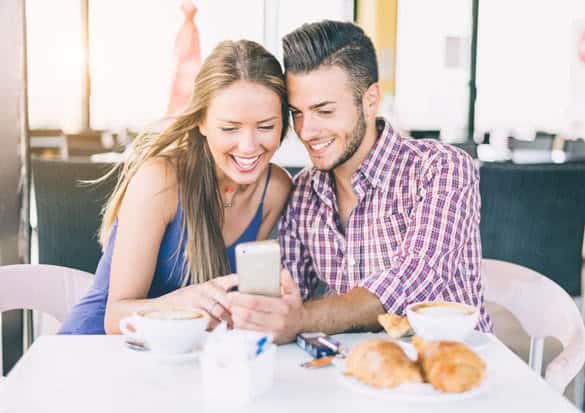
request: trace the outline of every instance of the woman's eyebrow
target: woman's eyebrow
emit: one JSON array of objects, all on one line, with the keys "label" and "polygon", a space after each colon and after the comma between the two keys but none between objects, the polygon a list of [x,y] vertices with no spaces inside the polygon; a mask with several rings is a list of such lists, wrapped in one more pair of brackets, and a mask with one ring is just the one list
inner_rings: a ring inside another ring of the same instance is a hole
[{"label": "woman's eyebrow", "polygon": [[[224,119],[217,119],[221,122],[224,122],[237,125],[241,125],[243,123],[241,122],[232,120]],[[271,116],[271,117],[261,120],[257,122],[258,124],[266,122],[273,120],[277,118],[277,116]]]}]

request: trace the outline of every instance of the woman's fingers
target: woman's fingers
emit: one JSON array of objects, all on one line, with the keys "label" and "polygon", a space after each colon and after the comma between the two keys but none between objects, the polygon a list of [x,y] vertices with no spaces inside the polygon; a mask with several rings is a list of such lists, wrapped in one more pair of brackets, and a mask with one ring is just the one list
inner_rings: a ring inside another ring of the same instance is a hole
[{"label": "woman's fingers", "polygon": [[202,306],[204,307],[209,314],[219,320],[227,321],[231,323],[231,314],[228,308],[228,298],[226,292],[219,286],[212,281],[208,281],[200,286],[200,298]]},{"label": "woman's fingers", "polygon": [[225,308],[229,308],[229,301],[228,294],[229,286],[233,285],[233,281],[226,280],[222,280],[214,279],[203,284],[202,286],[209,297],[218,302]]},{"label": "woman's fingers", "polygon": [[198,285],[192,285],[183,289],[180,295],[181,301],[185,301],[187,305],[205,310],[210,315],[210,327],[214,327],[218,323],[225,320],[230,326],[233,324],[229,307],[229,298],[227,292],[233,287],[238,285],[238,278],[236,274],[232,274],[222,277],[218,277],[214,279]]},{"label": "woman's fingers", "polygon": [[236,274],[232,274],[224,276],[218,277],[210,281],[212,282],[219,286],[225,291],[229,291],[233,288],[238,286],[239,282],[238,275]]}]

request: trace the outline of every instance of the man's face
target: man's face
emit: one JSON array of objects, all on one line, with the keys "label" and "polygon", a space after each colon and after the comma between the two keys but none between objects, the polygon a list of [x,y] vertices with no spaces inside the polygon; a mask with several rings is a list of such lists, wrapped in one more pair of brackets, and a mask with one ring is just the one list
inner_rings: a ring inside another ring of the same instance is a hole
[{"label": "man's face", "polygon": [[361,104],[357,106],[348,76],[344,70],[337,66],[318,68],[308,73],[288,74],[286,80],[288,89],[289,103],[292,112],[294,128],[307,150],[315,167],[321,170],[331,170],[342,164],[352,157],[359,147],[365,135],[366,126]]}]

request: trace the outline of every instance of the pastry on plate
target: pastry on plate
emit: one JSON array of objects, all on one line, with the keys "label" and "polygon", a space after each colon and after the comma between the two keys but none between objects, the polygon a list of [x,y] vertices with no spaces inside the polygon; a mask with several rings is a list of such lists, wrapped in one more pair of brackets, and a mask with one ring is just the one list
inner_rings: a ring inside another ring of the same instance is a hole
[{"label": "pastry on plate", "polygon": [[418,353],[418,360],[421,366],[425,381],[429,383],[436,389],[444,392],[453,393],[460,393],[473,389],[481,384],[485,376],[486,365],[481,358],[466,345],[460,342],[438,341],[425,341],[419,337],[413,337],[413,343]]},{"label": "pastry on plate", "polygon": [[396,387],[404,383],[422,383],[422,377],[419,366],[416,363],[409,359],[400,346],[392,341],[377,339],[361,343],[353,347],[346,360],[346,369],[345,374],[353,377],[369,385],[380,388],[384,387],[389,388]]},{"label": "pastry on plate", "polygon": [[406,316],[401,316],[394,314],[387,313],[378,315],[378,321],[384,329],[392,338],[397,339],[408,335],[412,335],[413,331],[410,325]]}]

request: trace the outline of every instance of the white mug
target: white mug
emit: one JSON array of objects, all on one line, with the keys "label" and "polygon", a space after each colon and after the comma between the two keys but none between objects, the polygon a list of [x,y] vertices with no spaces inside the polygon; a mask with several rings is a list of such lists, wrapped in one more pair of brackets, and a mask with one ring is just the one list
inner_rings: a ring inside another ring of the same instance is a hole
[{"label": "white mug", "polygon": [[151,352],[170,354],[190,353],[202,339],[208,324],[208,316],[205,312],[197,310],[167,310],[165,311],[145,311],[137,313],[120,321],[120,330],[128,339],[143,343]]},{"label": "white mug", "polygon": [[415,333],[427,340],[436,340],[463,341],[476,326],[479,318],[479,311],[476,307],[466,304],[454,302],[436,301],[427,301],[425,302],[413,303],[407,306],[406,311],[407,318]]}]

